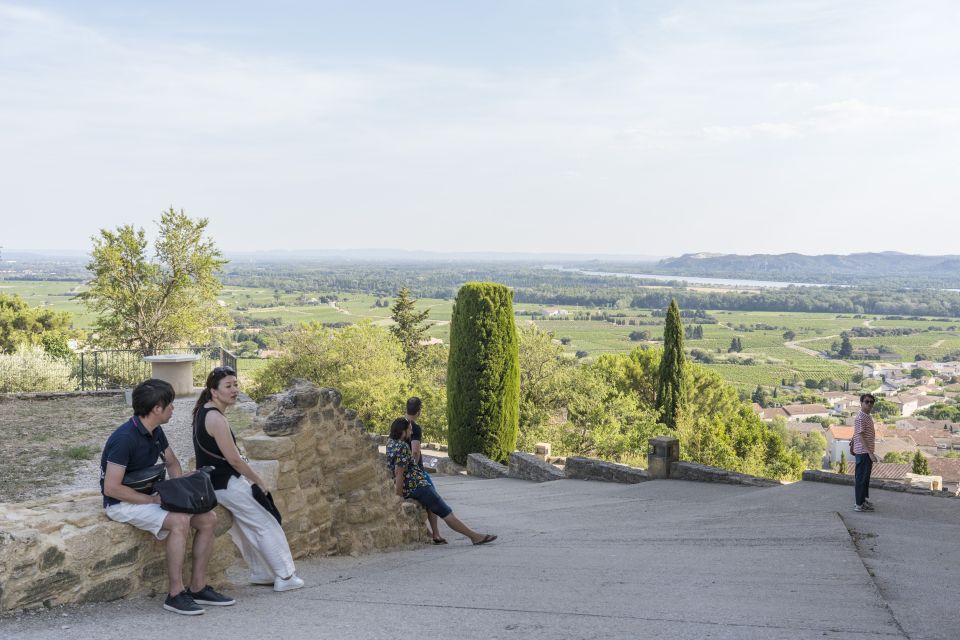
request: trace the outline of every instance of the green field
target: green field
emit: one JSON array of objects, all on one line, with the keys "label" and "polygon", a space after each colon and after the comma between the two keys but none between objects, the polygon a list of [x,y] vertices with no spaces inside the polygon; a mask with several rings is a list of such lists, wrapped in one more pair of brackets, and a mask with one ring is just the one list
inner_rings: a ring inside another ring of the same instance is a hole
[{"label": "green field", "polygon": [[[857,365],[819,357],[785,346],[784,331],[793,331],[799,346],[818,351],[827,350],[842,332],[856,327],[921,329],[920,333],[904,336],[853,337],[853,348],[888,346],[910,362],[918,353],[933,360],[960,349],[960,333],[952,323],[929,320],[887,320],[871,316],[857,318],[828,313],[748,312],[711,311],[719,324],[703,324],[703,339],[687,339],[684,346],[710,354],[717,362],[709,365],[731,383],[748,390],[758,384],[773,386],[784,380],[829,379],[846,380],[857,370]],[[283,325],[295,325],[302,322],[355,322],[365,318],[384,327],[390,324],[390,308],[376,306],[376,296],[318,291],[301,294],[287,294],[264,288],[228,287],[219,296],[228,312],[250,318],[279,318]],[[604,353],[625,353],[643,344],[655,345],[662,334],[662,319],[651,317],[650,309],[606,310],[607,313],[624,314],[625,326],[601,320],[546,319],[524,315],[516,317],[519,325],[532,322],[560,339],[569,339],[564,348],[567,353],[585,352],[588,359]],[[90,329],[94,317],[72,296],[83,289],[81,282],[7,281],[0,284],[0,291],[18,294],[31,304],[72,313],[77,328]],[[416,307],[430,310],[428,335],[448,341],[452,300],[419,299]],[[740,339],[743,349],[735,358],[752,360],[752,364],[724,362],[732,357],[727,352],[733,338]],[[258,359],[243,359],[239,365],[243,371],[254,371],[266,362]],[[598,309],[564,305],[570,319],[579,312],[601,313]],[[632,341],[629,336],[632,331],[648,331],[651,340],[644,342]],[[540,312],[542,305],[516,304],[517,312]],[[337,302],[321,304],[315,300],[335,295]],[[685,324],[696,322],[685,318]]]}]

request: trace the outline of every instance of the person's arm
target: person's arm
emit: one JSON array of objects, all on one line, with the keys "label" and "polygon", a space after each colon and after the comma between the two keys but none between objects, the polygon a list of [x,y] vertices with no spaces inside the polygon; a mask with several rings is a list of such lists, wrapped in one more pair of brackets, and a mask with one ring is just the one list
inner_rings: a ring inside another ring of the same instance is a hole
[{"label": "person's arm", "polygon": [[104,494],[111,498],[125,502],[136,504],[146,504],[155,503],[159,504],[161,501],[159,495],[146,495],[122,484],[122,481],[127,467],[112,462],[108,462],[104,476]]},{"label": "person's arm", "polygon": [[168,447],[162,451],[162,453],[168,478],[176,478],[183,475],[182,467],[172,448]]},{"label": "person's arm", "polygon": [[402,498],[403,496],[403,488],[405,471],[405,467],[397,465],[394,470],[395,490],[396,494]]},{"label": "person's arm", "polygon": [[205,426],[206,430],[215,440],[223,456],[233,468],[252,483],[259,486],[264,493],[269,493],[263,480],[243,459],[232,437],[230,428],[225,417],[218,412],[211,411],[206,414]]},{"label": "person's arm", "polygon": [[422,460],[421,447],[421,440],[411,440],[411,448],[414,462],[418,463]]}]

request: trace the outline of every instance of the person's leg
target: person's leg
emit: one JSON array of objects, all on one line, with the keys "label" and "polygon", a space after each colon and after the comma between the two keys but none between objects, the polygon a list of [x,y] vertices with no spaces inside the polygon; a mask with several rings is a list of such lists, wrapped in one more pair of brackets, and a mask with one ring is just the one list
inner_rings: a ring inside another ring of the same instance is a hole
[{"label": "person's leg", "polygon": [[227,489],[217,491],[218,501],[234,516],[234,524],[230,531],[231,537],[237,545],[241,553],[251,570],[252,575],[265,578],[268,571],[274,578],[286,579],[293,576],[296,571],[289,545],[282,527],[253,497],[250,484],[245,478],[230,478]]},{"label": "person's leg", "polygon": [[865,455],[865,474],[863,489],[863,497],[865,502],[869,497],[869,489],[872,473],[872,469],[873,463],[872,459],[869,455]]},{"label": "person's leg", "polygon": [[182,572],[190,526],[189,514],[169,513],[164,520],[163,529],[170,533],[166,538],[166,555],[168,576],[169,596],[176,596],[185,590],[182,576]]},{"label": "person's leg", "polygon": [[190,518],[190,526],[196,530],[192,551],[192,573],[190,587],[191,591],[195,593],[203,589],[206,585],[206,577],[207,567],[213,550],[214,540],[214,531],[216,523],[216,516],[213,510],[205,513],[195,515]]},{"label": "person's leg", "polygon": [[411,493],[411,497],[419,501],[428,511],[443,519],[446,524],[455,531],[469,538],[475,544],[487,539],[488,535],[477,533],[471,529],[452,513],[452,509],[446,504],[433,487],[421,487]]},{"label": "person's leg", "polygon": [[438,519],[436,515],[431,511],[427,509],[427,516],[431,535],[434,541],[442,540],[442,536],[440,534],[438,526]]},{"label": "person's leg", "polygon": [[869,460],[869,456],[862,454],[856,454],[855,473],[855,504],[858,506],[862,506],[865,498],[864,491],[864,485],[866,469],[866,464],[864,460]]}]

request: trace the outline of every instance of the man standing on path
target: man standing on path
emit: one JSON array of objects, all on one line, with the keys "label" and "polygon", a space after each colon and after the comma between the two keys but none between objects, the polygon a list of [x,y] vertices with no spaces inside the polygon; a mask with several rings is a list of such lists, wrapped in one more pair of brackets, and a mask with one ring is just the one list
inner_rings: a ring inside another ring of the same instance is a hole
[{"label": "man standing on path", "polygon": [[[140,492],[123,484],[124,474],[155,466],[158,457],[162,458],[168,477],[175,478],[182,475],[181,465],[169,444],[161,426],[171,419],[174,408],[175,389],[168,383],[155,378],[138,384],[132,393],[133,417],[114,431],[105,444],[101,460],[101,488],[107,517],[114,521],[127,523],[151,533],[159,540],[166,540],[166,554],[169,592],[163,606],[166,610],[185,615],[196,615],[204,613],[202,605],[231,606],[236,600],[217,592],[206,583],[206,569],[213,550],[216,515],[212,511],[196,515],[168,512],[161,507],[159,494]],[[184,588],[182,571],[191,527],[196,530],[193,545],[192,581],[190,591]]]},{"label": "man standing on path", "polygon": [[870,479],[873,464],[876,460],[875,449],[875,428],[871,414],[876,398],[871,394],[864,394],[860,396],[861,409],[855,418],[853,436],[851,442],[852,451],[855,456],[855,503],[854,512],[875,511],[872,503],[868,500]]}]

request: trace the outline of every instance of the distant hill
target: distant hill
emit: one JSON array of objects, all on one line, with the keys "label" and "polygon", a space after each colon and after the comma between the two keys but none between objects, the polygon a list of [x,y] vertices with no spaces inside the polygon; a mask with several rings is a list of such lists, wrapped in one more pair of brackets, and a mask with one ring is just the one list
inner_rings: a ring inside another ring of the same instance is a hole
[{"label": "distant hill", "polygon": [[917,286],[929,286],[933,284],[944,286],[960,286],[960,255],[933,256],[915,255],[894,252],[844,254],[806,255],[797,253],[741,255],[698,253],[660,260],[652,269],[657,273],[671,275],[704,276],[752,279],[853,284],[881,279],[891,279],[901,284],[912,282]]}]

